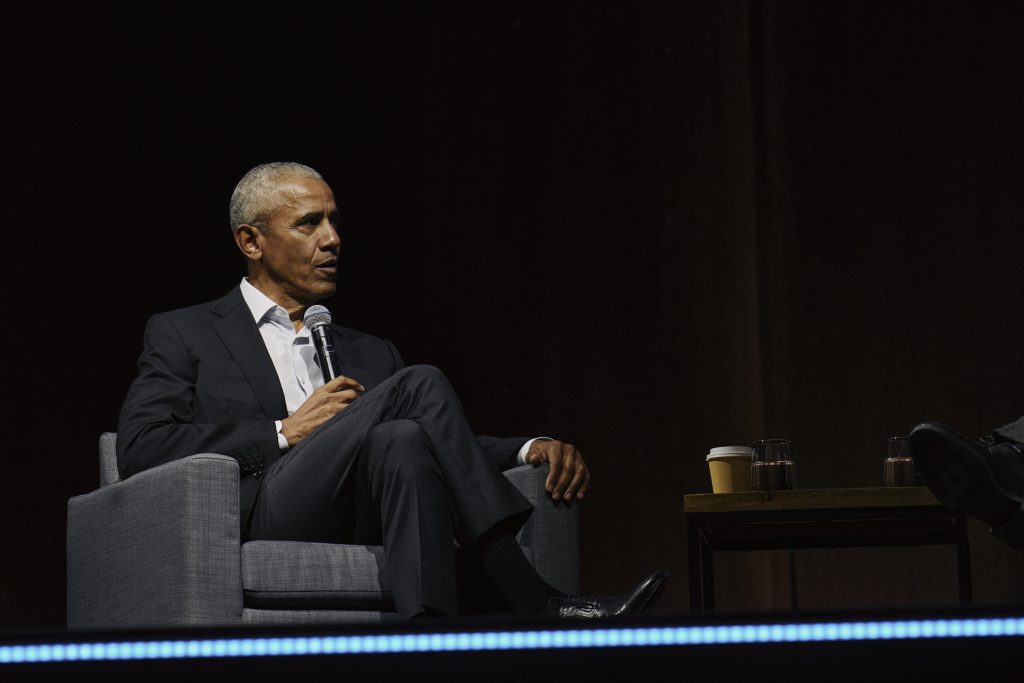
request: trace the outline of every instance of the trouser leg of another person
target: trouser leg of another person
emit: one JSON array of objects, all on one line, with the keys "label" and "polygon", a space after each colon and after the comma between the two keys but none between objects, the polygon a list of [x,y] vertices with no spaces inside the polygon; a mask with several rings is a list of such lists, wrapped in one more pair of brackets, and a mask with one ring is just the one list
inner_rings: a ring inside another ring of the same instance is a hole
[{"label": "trouser leg of another person", "polygon": [[910,445],[916,467],[923,481],[937,498],[949,509],[980,519],[991,527],[995,536],[1009,545],[1024,549],[1024,445],[1014,441],[998,431],[985,441],[971,438],[938,423],[922,423],[910,432]]},{"label": "trouser leg of another person", "polygon": [[988,439],[990,443],[1003,442],[1010,442],[1019,445],[1024,444],[1024,415],[1012,423],[1006,425],[994,430],[990,438]]},{"label": "trouser leg of another person", "polygon": [[[393,450],[379,444],[389,438],[384,434],[369,435],[377,426],[394,421],[414,422],[420,432],[411,435],[409,426],[398,428],[402,439],[418,442],[421,453],[428,451],[437,469],[413,467],[414,474],[434,481],[439,471],[447,497],[449,522],[454,519],[453,534],[466,548],[487,531],[498,528],[514,534],[533,508],[485,455],[466,420],[457,396],[441,372],[429,366],[409,366],[368,392],[312,433],[266,471],[255,503],[249,530],[251,538],[340,542],[366,542],[367,516],[378,502],[366,500],[366,480],[359,475],[365,449],[376,454]],[[381,531],[388,543],[405,548],[418,546],[424,540],[412,538],[410,529],[402,525],[392,528],[393,516]],[[387,561],[393,584],[421,579],[404,575],[407,563]],[[402,605],[400,612],[418,611],[420,607]],[[446,524],[444,520],[426,519],[423,524]],[[446,595],[446,589],[438,589],[437,595]],[[390,472],[388,465],[379,471]]]}]

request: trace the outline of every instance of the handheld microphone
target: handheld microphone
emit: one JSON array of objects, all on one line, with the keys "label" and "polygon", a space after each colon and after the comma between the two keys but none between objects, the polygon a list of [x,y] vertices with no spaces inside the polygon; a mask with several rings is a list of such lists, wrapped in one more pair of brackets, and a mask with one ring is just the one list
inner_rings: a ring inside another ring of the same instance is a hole
[{"label": "handheld microphone", "polygon": [[305,312],[303,320],[305,327],[309,330],[318,356],[320,360],[320,366],[326,383],[341,375],[339,362],[335,353],[330,325],[332,321],[332,316],[328,309],[321,305],[313,305]]}]

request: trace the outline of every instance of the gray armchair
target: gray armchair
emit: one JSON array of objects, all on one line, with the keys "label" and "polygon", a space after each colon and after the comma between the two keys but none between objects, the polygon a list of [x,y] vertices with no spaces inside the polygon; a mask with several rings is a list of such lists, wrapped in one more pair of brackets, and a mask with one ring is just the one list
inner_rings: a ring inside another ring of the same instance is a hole
[{"label": "gray armchair", "polygon": [[[376,622],[395,617],[382,547],[282,541],[240,541],[237,460],[219,454],[200,454],[174,461],[120,481],[116,464],[114,433],[104,433],[100,439],[100,489],[68,500],[67,556],[68,627],[72,629]],[[518,537],[526,555],[547,582],[566,593],[579,593],[578,515],[576,506],[553,506],[543,490],[546,467],[522,466],[504,473],[536,507]]]}]

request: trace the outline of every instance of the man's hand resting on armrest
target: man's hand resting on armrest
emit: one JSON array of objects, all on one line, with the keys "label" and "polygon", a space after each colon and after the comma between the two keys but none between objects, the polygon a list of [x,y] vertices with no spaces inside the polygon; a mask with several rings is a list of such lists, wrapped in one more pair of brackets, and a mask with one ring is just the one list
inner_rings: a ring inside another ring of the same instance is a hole
[{"label": "man's hand resting on armrest", "polygon": [[531,446],[525,458],[526,463],[535,465],[547,462],[550,469],[544,486],[553,501],[563,500],[569,503],[574,497],[583,498],[589,486],[590,475],[581,453],[571,444],[555,440],[537,440]]},{"label": "man's hand resting on armrest", "polygon": [[285,437],[290,447],[295,445],[323,423],[347,407],[365,391],[364,386],[355,379],[339,376],[316,390],[293,414],[281,421],[281,432]]}]

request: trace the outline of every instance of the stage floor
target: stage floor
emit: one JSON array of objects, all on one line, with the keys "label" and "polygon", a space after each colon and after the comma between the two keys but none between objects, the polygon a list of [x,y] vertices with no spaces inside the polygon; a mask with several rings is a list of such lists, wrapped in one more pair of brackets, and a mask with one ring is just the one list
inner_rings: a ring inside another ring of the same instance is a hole
[{"label": "stage floor", "polygon": [[284,677],[407,680],[521,681],[530,678],[569,678],[582,681],[655,680],[730,681],[734,680],[853,681],[962,680],[965,675],[984,681],[1014,680],[1024,648],[1024,606],[1013,608],[973,608],[933,610],[657,617],[593,623],[498,619],[477,619],[380,626],[92,632],[8,632],[0,634],[0,680],[129,680],[184,681],[243,678],[249,681],[279,681]]}]

